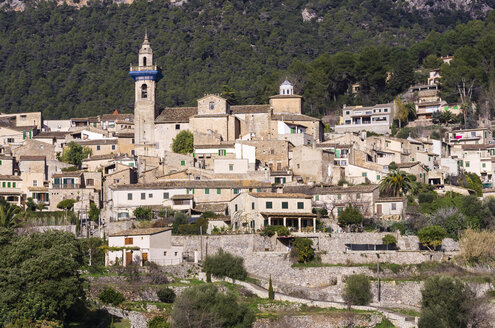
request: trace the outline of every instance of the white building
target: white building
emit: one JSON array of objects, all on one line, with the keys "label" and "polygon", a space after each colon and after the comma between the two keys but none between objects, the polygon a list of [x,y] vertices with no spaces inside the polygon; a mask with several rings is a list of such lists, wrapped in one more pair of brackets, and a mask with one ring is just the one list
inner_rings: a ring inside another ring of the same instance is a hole
[{"label": "white building", "polygon": [[183,253],[183,247],[173,246],[171,240],[172,236],[170,228],[148,228],[144,229],[132,229],[109,235],[108,242],[109,249],[106,254],[105,261],[106,265],[120,264],[126,266],[130,264],[137,264],[142,265],[146,262],[153,262],[159,265],[174,265],[182,263]]},{"label": "white building", "polygon": [[350,132],[368,131],[382,134],[389,133],[393,122],[395,105],[391,103],[388,104],[380,104],[370,107],[355,106],[349,107],[345,107],[344,106],[340,124],[335,126],[335,131],[339,133]]}]

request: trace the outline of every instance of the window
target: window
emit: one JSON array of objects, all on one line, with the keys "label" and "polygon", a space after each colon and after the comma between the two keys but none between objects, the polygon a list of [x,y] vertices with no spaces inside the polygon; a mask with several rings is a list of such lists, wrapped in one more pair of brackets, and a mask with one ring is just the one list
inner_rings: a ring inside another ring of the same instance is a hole
[{"label": "window", "polygon": [[144,200],[146,197],[146,193],[141,193],[141,200]]},{"label": "window", "polygon": [[147,58],[145,57],[143,57],[143,66],[147,66]]},{"label": "window", "polygon": [[125,245],[132,245],[133,243],[133,238],[125,238]]},{"label": "window", "polygon": [[297,208],[300,209],[304,209],[304,202],[297,202]]},{"label": "window", "polygon": [[288,209],[288,202],[282,202],[282,209]]},{"label": "window", "polygon": [[261,192],[261,188],[257,188],[257,192]]},{"label": "window", "polygon": [[377,178],[376,178],[378,182],[381,178],[381,176],[379,175],[377,175]]},{"label": "window", "polygon": [[464,163],[466,164],[465,167],[470,167],[470,163],[471,162],[467,161]]},{"label": "window", "polygon": [[338,194],[337,197],[338,200],[341,200],[342,196],[341,194]]},{"label": "window", "polygon": [[111,148],[113,150],[117,149],[116,148],[115,145],[112,145]]},{"label": "window", "polygon": [[11,182],[7,182],[7,187],[10,188],[11,188]]},{"label": "window", "polygon": [[385,107],[384,112],[388,112],[388,109],[386,108]]},{"label": "window", "polygon": [[268,202],[267,200],[266,205],[266,209],[272,209],[272,202]]},{"label": "window", "polygon": [[131,143],[134,144],[135,144],[135,140],[136,139],[132,138]]},{"label": "window", "polygon": [[89,186],[94,186],[94,179],[86,179],[86,185]]},{"label": "window", "polygon": [[315,201],[319,201],[319,195],[315,195],[315,199],[314,197]]},{"label": "window", "polygon": [[99,151],[101,147],[99,145],[96,147],[98,151]]},{"label": "window", "polygon": [[392,203],[392,210],[396,210],[396,203]]},{"label": "window", "polygon": [[182,165],[180,166],[185,166],[185,160],[181,160],[180,164]]},{"label": "window", "polygon": [[233,171],[234,167],[234,164],[229,164],[229,171]]},{"label": "window", "polygon": [[217,188],[217,194],[220,195],[221,193],[221,188]]},{"label": "window", "polygon": [[163,199],[169,199],[169,193],[168,192],[164,192],[163,195]]},{"label": "window", "polygon": [[2,182],[2,187],[5,188],[6,186],[6,182]]},{"label": "window", "polygon": [[148,94],[147,87],[146,83],[145,85],[144,83],[141,87],[141,98],[146,99]]},{"label": "window", "polygon": [[163,254],[165,256],[167,256],[167,251],[164,251]]},{"label": "window", "polygon": [[235,208],[234,206],[235,210],[233,211],[237,212],[238,210],[238,204],[235,204]]},{"label": "window", "polygon": [[225,149],[221,149],[219,150],[218,151],[218,155],[221,156],[226,156],[226,151]]},{"label": "window", "polygon": [[10,143],[14,143],[15,142],[14,138],[7,138],[7,142]]},{"label": "window", "polygon": [[187,194],[194,194],[194,189],[190,188],[189,188],[186,190]]},{"label": "window", "polygon": [[209,194],[209,188],[205,188],[205,194]]},{"label": "window", "polygon": [[234,190],[233,188],[233,193],[236,194],[240,193],[239,192],[239,189],[235,188]]},{"label": "window", "polygon": [[2,160],[0,160],[0,167],[2,164]]},{"label": "window", "polygon": [[153,198],[153,194],[151,193],[149,193],[148,196],[148,198]]},{"label": "window", "polygon": [[414,158],[411,158],[411,161],[414,162]]},{"label": "window", "polygon": [[360,199],[361,197],[360,193],[357,193],[356,196],[357,199]]},{"label": "window", "polygon": [[343,211],[343,207],[338,207],[337,210],[338,215],[340,215]]},{"label": "window", "polygon": [[117,184],[121,181],[119,179],[115,179],[113,180],[115,184]]},{"label": "window", "polygon": [[346,111],[346,115],[350,115],[350,111]]},{"label": "window", "polygon": [[209,102],[209,108],[210,110],[214,110],[215,108],[215,103],[213,102]]},{"label": "window", "polygon": [[256,209],[255,208],[255,203],[253,202],[252,201],[251,206],[252,210]]},{"label": "window", "polygon": [[33,185],[35,188],[38,184],[37,180],[33,180]]},{"label": "window", "polygon": [[176,130],[180,130],[180,124],[176,124],[175,127]]},{"label": "window", "polygon": [[486,167],[486,163],[482,163],[482,167],[485,168]]},{"label": "window", "polygon": [[16,188],[16,182],[13,182],[12,185],[13,188]]},{"label": "window", "polygon": [[362,175],[363,177],[367,177],[367,173],[366,172],[362,172]]}]

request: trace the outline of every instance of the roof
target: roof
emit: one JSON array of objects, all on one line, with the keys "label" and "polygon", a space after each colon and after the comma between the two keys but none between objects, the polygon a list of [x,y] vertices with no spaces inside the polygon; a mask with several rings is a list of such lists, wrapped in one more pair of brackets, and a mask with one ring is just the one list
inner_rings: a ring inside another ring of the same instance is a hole
[{"label": "roof", "polygon": [[218,213],[220,212],[225,213],[225,212],[227,208],[227,203],[215,203],[210,202],[206,203],[196,203],[196,204],[193,210],[197,211],[198,212],[211,212]]},{"label": "roof", "polygon": [[292,85],[286,78],[283,83],[282,82],[281,86],[292,86]]},{"label": "roof", "polygon": [[135,133],[133,132],[118,132],[114,134],[115,137],[120,138],[133,138],[135,137]]},{"label": "roof", "polygon": [[273,217],[273,216],[282,217],[316,217],[317,215],[310,212],[303,212],[299,213],[295,212],[286,212],[288,213],[282,212],[261,212],[260,214],[264,216],[268,216]]},{"label": "roof", "polygon": [[190,118],[198,113],[197,107],[165,107],[161,112],[159,116],[155,119],[155,123],[188,123]]},{"label": "roof", "polygon": [[94,140],[86,140],[82,141],[78,140],[73,140],[76,142],[81,145],[108,145],[117,144],[117,139],[98,139]]},{"label": "roof", "polygon": [[79,177],[84,173],[81,171],[68,171],[66,172],[58,172],[53,174],[53,177]]},{"label": "roof", "polygon": [[48,187],[36,186],[38,187],[33,186],[29,186],[28,189],[29,191],[42,192],[46,192],[48,191]]},{"label": "roof", "polygon": [[211,188],[230,189],[237,188],[241,189],[250,188],[271,188],[271,183],[252,180],[166,180],[153,183],[144,184],[120,185],[116,185],[109,187],[115,190],[130,190],[153,189],[163,189],[186,188]]},{"label": "roof", "polygon": [[112,234],[109,234],[110,237],[117,236],[126,236],[147,235],[151,235],[171,230],[171,228],[167,228],[162,227],[158,228],[152,228],[132,229],[126,230]]},{"label": "roof", "polygon": [[273,114],[272,116],[272,120],[291,121],[318,121],[319,119],[317,118],[301,114],[294,114],[289,113],[285,114]]},{"label": "roof", "polygon": [[57,131],[43,131],[45,132],[41,132],[34,137],[35,139],[40,138],[65,138],[66,135],[72,133],[68,131],[67,132]]},{"label": "roof", "polygon": [[387,202],[402,202],[408,199],[406,198],[408,197],[385,197],[381,198],[380,197],[377,201],[376,199],[376,203]]},{"label": "roof", "polygon": [[292,95],[276,95],[269,97],[270,99],[277,98],[303,98],[303,97],[299,95],[294,95],[294,94]]},{"label": "roof", "polygon": [[311,198],[311,196],[305,195],[307,194],[297,193],[277,193],[261,192],[257,193],[249,192],[249,195],[256,198]]},{"label": "roof", "polygon": [[101,121],[118,120],[133,119],[135,115],[131,114],[118,114],[112,113],[114,114],[105,114],[101,115]]},{"label": "roof", "polygon": [[193,199],[194,197],[194,196],[189,194],[189,195],[187,194],[185,195],[175,195],[171,197],[172,200],[176,200]]},{"label": "roof", "polygon": [[418,161],[414,162],[408,162],[400,163],[396,163],[396,167],[399,168],[410,168],[415,166],[421,163]]},{"label": "roof", "polygon": [[223,143],[221,144],[212,144],[198,145],[194,145],[194,148],[197,149],[207,149],[226,148],[233,148],[235,147],[235,143]]},{"label": "roof", "polygon": [[19,160],[22,161],[44,161],[46,160],[46,156],[38,156],[35,155],[31,156],[20,156]]},{"label": "roof", "polygon": [[266,105],[238,105],[230,106],[230,111],[231,109],[232,114],[248,114],[263,113],[267,113],[270,111],[270,107],[271,108],[269,104],[264,104]]},{"label": "roof", "polygon": [[90,157],[82,160],[84,162],[92,161],[103,160],[107,160],[114,159],[115,154],[104,154],[100,155],[95,155]]},{"label": "roof", "polygon": [[92,122],[98,122],[98,117],[87,117],[85,118],[71,118],[70,121],[77,122],[87,122],[85,121]]},{"label": "roof", "polygon": [[11,180],[22,181],[22,178],[18,176],[14,175],[0,175],[0,180]]},{"label": "roof", "polygon": [[308,195],[314,195],[346,193],[370,193],[375,191],[380,186],[376,184],[371,184],[369,185],[341,186],[335,186],[313,185],[284,186],[284,192],[293,193],[302,193]]},{"label": "roof", "polygon": [[0,160],[12,160],[15,159],[11,156],[1,154],[0,156]]},{"label": "roof", "polygon": [[461,146],[463,150],[485,150],[488,148],[495,148],[495,145],[481,144],[462,144]]}]

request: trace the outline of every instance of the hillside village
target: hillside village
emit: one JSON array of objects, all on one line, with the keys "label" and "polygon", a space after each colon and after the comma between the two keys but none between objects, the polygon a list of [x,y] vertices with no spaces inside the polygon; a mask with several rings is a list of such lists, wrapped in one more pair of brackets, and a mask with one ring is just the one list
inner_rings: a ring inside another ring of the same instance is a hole
[{"label": "hillside village", "polygon": [[[23,226],[29,231],[61,230],[74,232],[80,237],[100,237],[108,239],[105,265],[144,265],[148,262],[169,266],[202,262],[205,257],[222,249],[244,258],[247,272],[265,287],[271,282],[280,293],[323,302],[341,302],[341,289],[346,276],[370,271],[365,265],[383,263],[406,266],[450,262],[460,254],[459,235],[451,230],[436,243],[421,242],[410,228],[413,220],[419,228],[436,224],[418,222],[428,206],[445,197],[474,200],[483,204],[495,195],[495,144],[490,120],[480,115],[475,128],[465,129],[457,119],[469,110],[442,100],[439,95],[439,70],[432,70],[422,85],[414,85],[392,103],[369,106],[344,106],[338,119],[310,117],[302,112],[304,97],[295,94],[293,84],[287,79],[280,84],[279,94],[273,95],[262,105],[232,105],[218,94],[205,94],[194,107],[161,107],[155,100],[156,87],[162,73],[155,63],[151,44],[146,36],[139,51],[136,65],[131,65],[129,73],[135,84],[135,114],[110,113],[98,116],[60,120],[44,120],[40,112],[0,114],[0,198],[25,209],[33,208],[32,219]],[[402,283],[400,288],[392,281],[401,276],[386,271],[383,282],[374,286],[373,307],[419,309],[421,285],[411,281]],[[309,238],[323,265],[298,269],[289,263],[287,256],[296,237]],[[382,312],[399,327],[415,327],[414,316]],[[493,283],[479,282],[477,296],[493,291]],[[353,84],[348,92],[358,92],[360,84]],[[386,235],[393,235],[395,242],[384,243]],[[447,56],[440,58],[447,64],[454,58]],[[486,227],[494,222],[482,222]]]}]

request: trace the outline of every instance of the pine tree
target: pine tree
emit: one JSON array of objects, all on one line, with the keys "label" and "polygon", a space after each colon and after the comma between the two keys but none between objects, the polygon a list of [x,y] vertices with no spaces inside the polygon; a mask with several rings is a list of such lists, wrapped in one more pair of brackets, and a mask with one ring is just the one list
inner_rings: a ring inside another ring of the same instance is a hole
[{"label": "pine tree", "polygon": [[212,282],[211,279],[211,273],[208,269],[206,272],[206,281],[207,283],[211,283]]},{"label": "pine tree", "polygon": [[273,289],[271,276],[270,274],[269,283],[268,293],[268,297],[270,300],[274,300],[274,291]]}]

